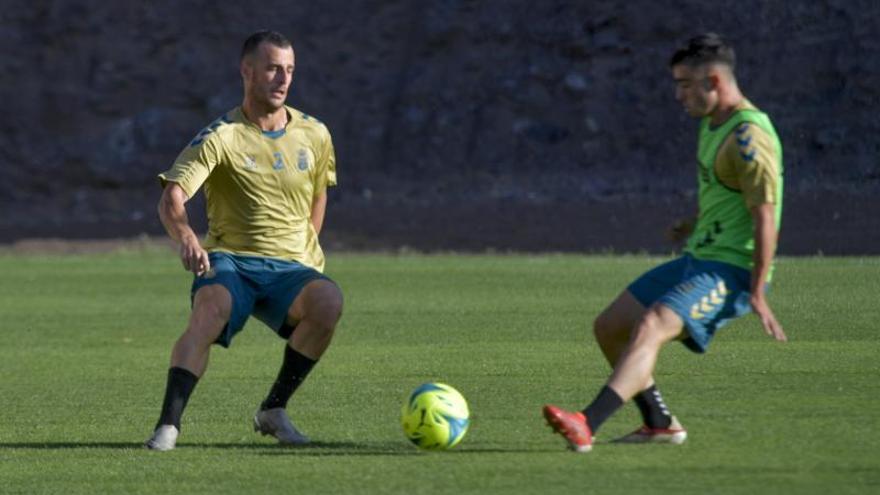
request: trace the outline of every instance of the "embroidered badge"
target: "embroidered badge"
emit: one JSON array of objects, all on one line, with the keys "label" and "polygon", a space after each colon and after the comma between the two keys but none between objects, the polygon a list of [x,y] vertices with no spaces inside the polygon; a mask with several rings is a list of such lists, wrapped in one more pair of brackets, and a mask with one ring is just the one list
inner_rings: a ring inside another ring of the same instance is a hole
[{"label": "embroidered badge", "polygon": [[308,155],[305,149],[300,149],[298,153],[297,162],[297,168],[301,171],[305,171],[309,169],[309,162]]}]

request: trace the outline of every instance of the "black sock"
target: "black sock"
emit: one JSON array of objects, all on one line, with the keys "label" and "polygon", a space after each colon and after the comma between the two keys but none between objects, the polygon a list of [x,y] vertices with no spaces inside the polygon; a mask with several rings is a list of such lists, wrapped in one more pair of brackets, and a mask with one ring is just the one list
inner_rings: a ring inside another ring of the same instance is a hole
[{"label": "black sock", "polygon": [[636,395],[633,399],[641,412],[645,425],[651,428],[668,428],[672,422],[672,418],[670,412],[665,404],[659,391],[655,385],[652,386]]},{"label": "black sock", "polygon": [[261,405],[261,410],[265,410],[279,407],[284,408],[292,395],[307,376],[317,361],[309,358],[292,349],[289,345],[285,345],[285,352],[282,366],[276,379],[267,397]]},{"label": "black sock", "polygon": [[178,367],[169,368],[165,395],[160,416],[156,428],[162,425],[173,425],[180,431],[180,422],[183,411],[198,381],[198,377],[186,369]]},{"label": "black sock", "polygon": [[586,417],[592,433],[596,432],[604,421],[623,405],[624,401],[616,392],[606,385],[602,389],[594,400],[583,412]]}]

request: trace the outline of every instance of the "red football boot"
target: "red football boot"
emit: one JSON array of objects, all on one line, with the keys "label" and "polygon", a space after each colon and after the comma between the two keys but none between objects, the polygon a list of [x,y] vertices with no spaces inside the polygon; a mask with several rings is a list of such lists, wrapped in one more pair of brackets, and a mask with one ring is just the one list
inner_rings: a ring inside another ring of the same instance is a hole
[{"label": "red football boot", "polygon": [[589,452],[592,447],[592,433],[583,413],[579,412],[572,412],[564,410],[552,405],[545,405],[543,409],[543,414],[549,426],[551,426],[555,432],[563,436],[571,449],[577,452]]}]

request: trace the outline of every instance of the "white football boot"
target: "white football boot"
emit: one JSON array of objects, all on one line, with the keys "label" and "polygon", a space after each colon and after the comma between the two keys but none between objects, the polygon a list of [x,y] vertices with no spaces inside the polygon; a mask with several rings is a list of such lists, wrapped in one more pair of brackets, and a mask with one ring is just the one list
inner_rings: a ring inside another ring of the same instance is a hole
[{"label": "white football boot", "polygon": [[178,437],[179,433],[178,429],[172,425],[161,425],[155,430],[153,434],[145,443],[145,447],[151,450],[162,451],[166,451],[174,449],[176,445],[176,441]]},{"label": "white football boot", "polygon": [[273,436],[283,445],[304,445],[310,442],[309,438],[297,430],[290,420],[286,413],[284,408],[279,407],[266,410],[258,410],[253,419],[254,427],[254,431],[258,431],[263,435],[269,435]]},{"label": "white football boot", "polygon": [[687,432],[678,420],[673,415],[672,422],[668,428],[652,428],[645,425],[629,434],[614,440],[615,443],[661,443],[679,445],[685,442],[687,436]]}]

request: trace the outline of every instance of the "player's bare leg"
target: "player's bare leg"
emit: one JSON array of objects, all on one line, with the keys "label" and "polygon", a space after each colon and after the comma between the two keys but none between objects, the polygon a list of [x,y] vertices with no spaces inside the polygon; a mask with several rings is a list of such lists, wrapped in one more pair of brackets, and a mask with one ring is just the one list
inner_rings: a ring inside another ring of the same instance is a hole
[{"label": "player's bare leg", "polygon": [[220,334],[229,319],[231,311],[231,297],[226,287],[216,284],[202,287],[196,293],[193,303],[193,308],[187,329],[174,345],[165,396],[160,417],[153,435],[145,444],[149,449],[162,451],[174,449],[180,430],[180,418],[198,380],[203,374],[207,366],[210,347]]},{"label": "player's bare leg", "polygon": [[278,376],[267,397],[254,417],[254,429],[265,435],[271,435],[277,438],[281,444],[298,445],[308,443],[309,439],[295,428],[289,419],[285,411],[288,400],[304,380],[330,344],[337,323],[341,315],[343,303],[342,293],[334,283],[326,280],[315,280],[306,285],[294,301],[288,313],[287,323],[295,328],[285,347],[284,361]]},{"label": "player's bare leg", "polygon": [[289,340],[289,346],[313,360],[318,360],[329,346],[337,323],[341,317],[343,306],[343,296],[337,285],[327,280],[316,280],[306,285],[293,303],[288,315],[288,323],[296,328]]},{"label": "player's bare leg", "polygon": [[645,313],[646,308],[627,291],[624,291],[603,311],[598,315],[593,324],[593,329],[596,340],[601,350],[613,369],[620,355],[628,345],[632,331]]},{"label": "player's bare leg", "polygon": [[172,367],[184,368],[200,378],[206,369],[211,345],[216,341],[230,317],[232,304],[231,295],[225,287],[219,284],[203,286],[196,292],[193,303],[193,309],[187,329],[175,344],[172,351],[171,362]]},{"label": "player's bare leg", "polygon": [[[624,291],[597,317],[594,323],[595,338],[608,362],[614,368],[630,341],[632,332],[647,310],[629,291]],[[686,437],[686,432],[675,416],[668,411],[652,375],[633,398],[643,417],[643,425],[632,433],[617,440],[622,442],[633,443],[661,442],[666,443],[682,443]]]},{"label": "player's bare leg", "polygon": [[627,347],[618,359],[608,384],[624,401],[630,399],[643,389],[644,385],[652,381],[652,376],[660,349],[666,343],[679,337],[683,330],[683,323],[680,317],[669,308],[663,305],[655,305],[648,309],[636,326]]},{"label": "player's bare leg", "polygon": [[651,378],[661,347],[681,334],[683,324],[680,317],[667,307],[660,305],[655,305],[646,311],[634,328],[628,344],[618,357],[614,370],[609,380],[591,404],[581,412],[572,412],[550,405],[545,406],[543,411],[545,418],[553,429],[564,437],[572,450],[579,452],[587,452],[591,449],[594,435],[604,421],[627,401],[641,391],[643,387]]}]

